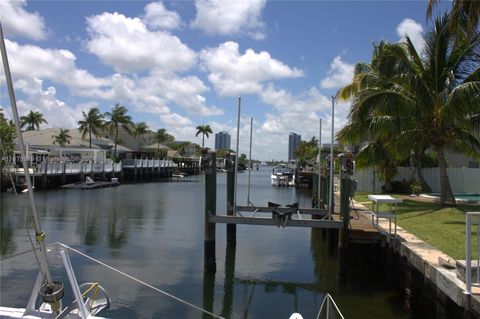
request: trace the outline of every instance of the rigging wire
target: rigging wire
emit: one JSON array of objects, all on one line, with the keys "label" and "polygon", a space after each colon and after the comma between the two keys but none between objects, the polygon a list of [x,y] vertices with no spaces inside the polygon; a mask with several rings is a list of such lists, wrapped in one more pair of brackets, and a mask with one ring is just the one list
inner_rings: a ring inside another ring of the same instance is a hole
[{"label": "rigging wire", "polygon": [[79,251],[64,244],[58,242],[51,245],[58,245],[79,255],[104,267],[120,274],[140,284],[160,293],[183,304],[193,308],[211,316],[211,317],[219,319],[225,319],[224,317],[214,314],[214,313],[204,309],[189,302],[173,295],[167,292],[147,283],[128,274],[109,265],[102,262]]}]

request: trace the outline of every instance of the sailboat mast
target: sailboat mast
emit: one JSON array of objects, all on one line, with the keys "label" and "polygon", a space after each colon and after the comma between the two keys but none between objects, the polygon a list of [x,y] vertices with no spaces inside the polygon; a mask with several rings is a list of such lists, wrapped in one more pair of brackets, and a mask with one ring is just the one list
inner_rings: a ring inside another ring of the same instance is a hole
[{"label": "sailboat mast", "polygon": [[2,25],[0,21],[0,51],[2,58],[4,70],[12,111],[14,121],[16,130],[18,145],[21,154],[25,177],[28,189],[28,194],[30,201],[32,212],[37,244],[39,245],[41,253],[40,266],[45,274],[48,285],[52,285],[52,281],[47,258],[45,245],[44,241],[45,237],[45,232],[42,231],[36,208],[32,187],[28,166],[27,156],[21,131],[19,118],[13,86],[13,83],[9,66],[5,43]]}]

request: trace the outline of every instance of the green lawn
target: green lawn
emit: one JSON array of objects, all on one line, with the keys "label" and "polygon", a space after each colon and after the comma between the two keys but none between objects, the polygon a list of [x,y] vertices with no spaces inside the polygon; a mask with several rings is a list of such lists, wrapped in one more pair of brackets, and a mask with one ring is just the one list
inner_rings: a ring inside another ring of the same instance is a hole
[{"label": "green lawn", "polygon": [[[397,198],[402,198],[404,202],[398,206],[398,223],[401,227],[444,252],[455,259],[465,259],[465,212],[470,211],[480,211],[480,205],[459,205],[454,208],[442,208],[439,204],[419,201],[419,199],[396,195],[391,196]],[[369,202],[368,197],[368,193],[357,193],[354,198],[358,202]],[[472,254],[476,257],[476,237],[472,237],[473,250]],[[471,235],[476,235],[476,229],[475,225]],[[371,205],[363,204],[367,207],[371,208]]]}]

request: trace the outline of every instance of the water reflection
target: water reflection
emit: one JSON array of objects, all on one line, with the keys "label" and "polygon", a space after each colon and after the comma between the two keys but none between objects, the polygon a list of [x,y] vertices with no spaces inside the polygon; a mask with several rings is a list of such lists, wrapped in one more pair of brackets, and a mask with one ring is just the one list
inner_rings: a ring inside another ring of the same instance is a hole
[{"label": "water reflection", "polygon": [[[181,183],[142,183],[92,191],[75,190],[35,191],[42,224],[48,235],[47,241],[60,241],[79,249],[98,259],[183,299],[229,318],[286,318],[295,311],[299,311],[307,318],[314,317],[325,292],[331,292],[338,296],[338,303],[346,307],[350,318],[407,318],[390,285],[380,276],[373,285],[360,271],[350,274],[344,287],[338,282],[337,248],[329,245],[328,236],[319,230],[250,226],[238,226],[237,231],[237,246],[227,246],[225,225],[217,225],[217,271],[214,275],[203,272],[203,233],[204,199],[203,176],[198,176]],[[113,301],[112,308],[102,316],[115,318],[155,318],[168,316],[174,318],[209,318],[200,313],[81,258],[71,257],[79,282],[100,281],[110,293]],[[22,302],[28,295],[37,272],[31,255],[18,260],[2,262],[1,272],[0,305],[25,306]],[[1,255],[5,256],[30,248],[23,224],[23,211],[12,194],[4,194],[2,199],[1,230]],[[270,187],[270,169],[252,171],[252,202],[259,206],[271,201],[286,204],[298,201],[302,207],[311,207],[311,198],[307,190]],[[218,177],[217,212],[226,212],[226,175],[221,173]],[[246,204],[247,174],[240,174],[238,189],[238,203]],[[7,291],[15,286],[16,293]],[[63,275],[54,272],[61,280]],[[365,302],[372,306],[364,307]]]}]

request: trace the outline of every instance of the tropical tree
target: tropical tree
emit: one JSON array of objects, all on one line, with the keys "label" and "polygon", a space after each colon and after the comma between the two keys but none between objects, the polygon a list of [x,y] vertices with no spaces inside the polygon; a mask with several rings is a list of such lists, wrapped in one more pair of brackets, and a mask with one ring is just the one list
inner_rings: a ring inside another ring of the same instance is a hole
[{"label": "tropical tree", "polygon": [[69,133],[69,129],[65,129],[61,128],[58,135],[52,135],[53,140],[53,144],[57,144],[63,147],[68,144],[70,144],[70,142],[72,138],[68,133]]},{"label": "tropical tree", "polygon": [[173,142],[174,141],[174,137],[171,134],[167,133],[167,130],[163,128],[159,129],[158,129],[155,134],[155,140],[157,143],[157,152],[161,151],[160,150],[160,144],[164,144],[169,142]]},{"label": "tropical tree", "polygon": [[93,147],[92,146],[92,133],[97,139],[100,135],[100,131],[104,126],[104,121],[103,116],[100,112],[98,108],[93,107],[86,113],[82,111],[83,120],[78,121],[79,129],[83,139],[88,133],[89,139],[89,148]]},{"label": "tropical tree", "polygon": [[[480,20],[480,1],[476,0],[453,0],[451,10],[449,14],[449,24],[452,31],[456,31],[459,27],[465,30],[470,35],[475,33],[479,24]],[[427,8],[427,17],[430,18],[432,17],[434,8],[435,8],[439,1],[440,0],[429,0]]]},{"label": "tropical tree", "polygon": [[[1,108],[0,111],[0,166],[2,163],[2,161],[6,161],[6,158],[13,155],[15,147],[15,127],[13,122],[7,120],[4,115]],[[1,169],[0,172],[1,175]]]},{"label": "tropical tree", "polygon": [[442,205],[454,205],[455,201],[446,170],[445,150],[452,150],[474,155],[480,153],[480,138],[475,135],[472,118],[478,111],[480,100],[480,36],[477,31],[473,36],[460,36],[449,27],[449,19],[447,15],[435,20],[435,26],[427,33],[423,54],[418,53],[408,36],[404,43],[387,44],[383,43],[375,48],[372,64],[361,63],[356,66],[354,79],[351,84],[340,90],[338,96],[342,98],[353,98],[348,124],[339,134],[340,139],[346,141],[358,141],[362,138],[372,140],[379,138],[383,140],[385,148],[393,155],[405,154],[405,149],[414,145],[417,151],[431,147],[436,153],[438,158]]},{"label": "tropical tree", "polygon": [[48,123],[44,118],[43,114],[39,112],[35,111],[30,111],[27,115],[23,116],[20,117],[20,125],[22,129],[26,126],[27,131],[36,130],[38,130],[41,124],[44,123]]},{"label": "tropical tree", "polygon": [[133,124],[131,117],[127,114],[128,110],[123,106],[118,103],[117,102],[110,112],[107,112],[103,115],[108,119],[105,124],[105,125],[109,130],[111,134],[114,134],[114,151],[113,155],[115,159],[117,156],[117,145],[119,141],[118,136],[119,126],[126,130],[130,135]]},{"label": "tropical tree", "polygon": [[204,141],[205,135],[208,139],[210,133],[211,135],[213,132],[210,126],[208,125],[200,125],[196,127],[197,131],[195,136],[197,136],[200,134],[202,134],[202,148],[204,148]]},{"label": "tropical tree", "polygon": [[297,160],[298,161],[304,165],[306,161],[311,163],[315,162],[316,158],[318,154],[318,141],[319,140],[312,136],[311,140],[307,141],[301,141],[295,150],[295,156]]},{"label": "tropical tree", "polygon": [[143,122],[133,123],[132,128],[133,126],[133,134],[136,139],[137,139],[137,147],[140,148],[140,144],[141,137],[147,134],[148,132],[148,126],[145,122],[141,121]]}]

